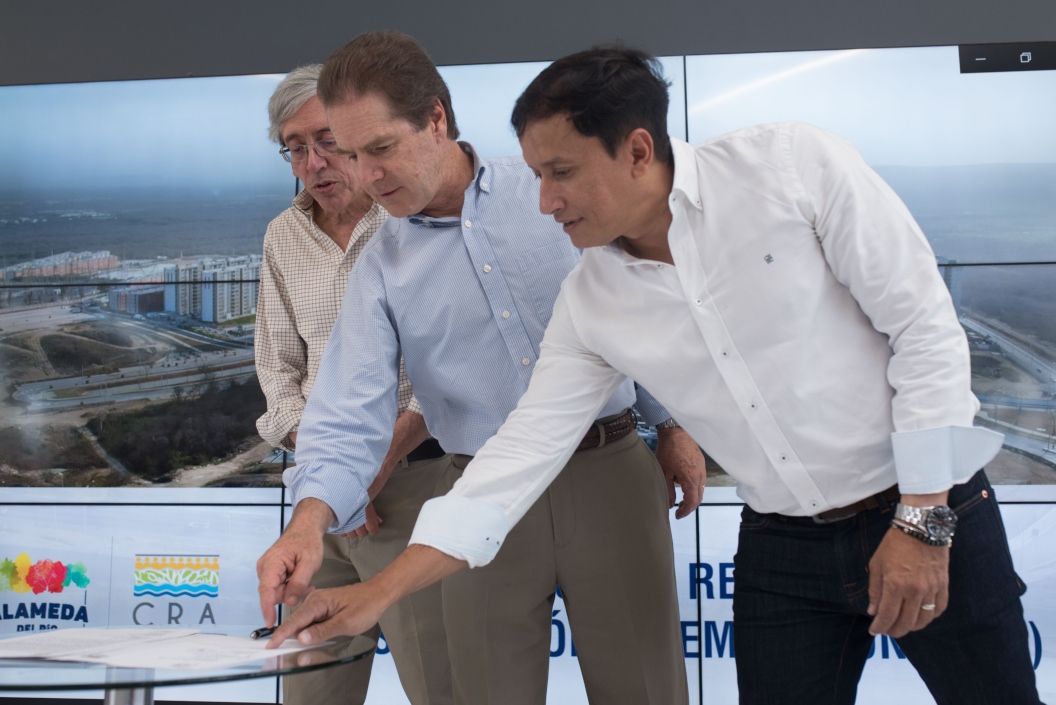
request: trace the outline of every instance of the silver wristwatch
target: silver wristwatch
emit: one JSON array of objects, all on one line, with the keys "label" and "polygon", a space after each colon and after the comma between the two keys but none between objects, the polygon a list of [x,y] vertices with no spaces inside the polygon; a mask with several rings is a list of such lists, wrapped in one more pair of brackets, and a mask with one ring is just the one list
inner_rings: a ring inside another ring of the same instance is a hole
[{"label": "silver wristwatch", "polygon": [[947,506],[915,507],[898,503],[896,507],[892,526],[930,545],[946,547],[951,546],[957,522],[957,517],[953,510]]},{"label": "silver wristwatch", "polygon": [[654,426],[656,430],[678,427],[681,425],[673,418],[668,418],[668,419],[659,423]]}]

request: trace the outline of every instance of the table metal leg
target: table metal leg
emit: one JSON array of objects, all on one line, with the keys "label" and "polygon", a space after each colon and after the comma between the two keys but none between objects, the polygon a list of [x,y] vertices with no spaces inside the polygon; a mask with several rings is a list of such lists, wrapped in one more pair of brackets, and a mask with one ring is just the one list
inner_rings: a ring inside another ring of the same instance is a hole
[{"label": "table metal leg", "polygon": [[153,687],[143,687],[139,688],[108,688],[105,693],[104,701],[104,705],[153,705],[154,701]]}]

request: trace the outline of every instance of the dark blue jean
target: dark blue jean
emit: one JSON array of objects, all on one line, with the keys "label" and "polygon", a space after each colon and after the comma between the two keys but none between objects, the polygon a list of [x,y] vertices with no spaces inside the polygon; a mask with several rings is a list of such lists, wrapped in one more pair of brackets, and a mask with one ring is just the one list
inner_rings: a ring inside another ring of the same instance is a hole
[{"label": "dark blue jean", "polygon": [[[811,520],[743,509],[738,551],[735,557],[734,630],[741,705],[854,703],[861,674],[874,639],[868,634],[868,562],[889,528],[893,507],[884,503],[880,507],[832,524],[818,524]],[[905,635],[896,642],[927,685],[939,705],[1039,704],[1020,597],[1026,589],[1015,573],[996,499],[982,470],[967,483],[952,488],[948,502],[960,518],[950,556],[949,607],[924,630]]]}]

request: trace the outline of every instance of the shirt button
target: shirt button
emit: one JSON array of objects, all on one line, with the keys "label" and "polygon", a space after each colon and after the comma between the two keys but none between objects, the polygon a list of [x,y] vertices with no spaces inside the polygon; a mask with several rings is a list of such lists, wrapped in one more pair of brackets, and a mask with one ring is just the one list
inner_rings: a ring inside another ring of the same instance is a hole
[{"label": "shirt button", "polygon": [[722,351],[721,355],[725,358],[728,357],[728,352],[726,351]]},{"label": "shirt button", "polygon": [[527,366],[531,364],[531,360],[526,357],[521,359],[523,360],[521,361],[523,366]]},{"label": "shirt button", "polygon": [[502,316],[504,319],[508,319],[510,316],[511,315],[509,311],[507,310],[508,311],[503,311]]},{"label": "shirt button", "polygon": [[756,404],[754,403],[750,403],[750,409],[755,410],[756,408]]},{"label": "shirt button", "polygon": [[483,266],[483,271],[486,273],[490,272],[492,268],[491,267],[491,266],[487,264]]},{"label": "shirt button", "polygon": [[702,299],[698,298],[694,300],[694,302],[697,306],[701,306],[703,302],[702,303]]},{"label": "shirt button", "polygon": [[464,224],[466,228],[470,228],[472,226],[472,222],[468,219],[464,221]]},{"label": "shirt button", "polygon": [[787,461],[788,457],[787,455],[783,454],[781,455],[780,456],[780,460],[785,461]]},{"label": "shirt button", "polygon": [[481,183],[481,188],[486,189],[488,188],[488,183],[483,181]]}]

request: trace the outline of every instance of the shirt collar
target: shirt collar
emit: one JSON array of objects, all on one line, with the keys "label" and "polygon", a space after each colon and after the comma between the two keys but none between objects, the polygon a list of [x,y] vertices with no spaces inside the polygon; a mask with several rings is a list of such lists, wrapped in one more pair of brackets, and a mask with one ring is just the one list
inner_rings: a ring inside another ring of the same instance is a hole
[{"label": "shirt collar", "polygon": [[[316,201],[307,188],[301,190],[293,200],[293,205],[305,215],[311,224],[311,232],[322,242],[327,242],[336,247],[336,243],[319,227],[314,218],[314,205]],[[352,251],[352,247],[362,236],[367,229],[360,227],[360,223],[371,223],[387,214],[377,202],[372,202],[371,208],[363,215],[354,228],[347,247],[344,252],[346,255]]]},{"label": "shirt collar", "polygon": [[[689,204],[702,211],[702,203],[699,186],[699,181],[696,165],[695,149],[685,142],[676,138],[670,138],[674,171],[672,194],[679,193],[683,196],[684,202]],[[639,259],[626,252],[615,240],[599,248],[615,257],[625,266],[658,265],[650,260]]]},{"label": "shirt collar", "polygon": [[492,169],[490,164],[482,160],[479,155],[470,143],[463,141],[459,141],[458,143],[464,153],[472,157],[475,177],[474,181],[469,188],[471,189],[475,187],[484,192],[490,193],[491,181],[490,176]]},{"label": "shirt collar", "polygon": [[315,202],[314,198],[306,188],[302,188],[293,200],[293,205],[310,217],[313,217],[313,206]]},{"label": "shirt collar", "polygon": [[696,158],[695,149],[687,143],[676,138],[670,138],[674,165],[674,175],[672,192],[681,193],[685,198],[685,202],[693,206],[699,210],[703,210],[698,174],[696,166]]},{"label": "shirt collar", "polygon": [[[472,158],[475,177],[464,194],[468,200],[475,190],[485,193],[490,193],[492,186],[492,177],[493,169],[491,164],[481,159],[479,155],[470,143],[459,140],[458,144],[462,151]],[[433,218],[419,213],[408,217],[408,221],[416,225],[428,227],[452,227],[460,225],[461,219],[456,217]]]}]

